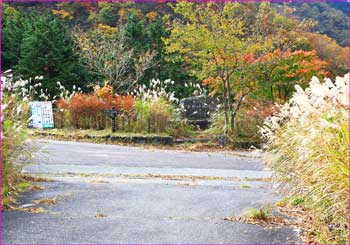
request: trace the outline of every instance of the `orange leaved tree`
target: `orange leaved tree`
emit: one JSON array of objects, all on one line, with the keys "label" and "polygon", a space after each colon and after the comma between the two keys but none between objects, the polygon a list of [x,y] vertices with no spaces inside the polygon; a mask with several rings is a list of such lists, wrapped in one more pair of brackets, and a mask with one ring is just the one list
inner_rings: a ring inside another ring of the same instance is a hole
[{"label": "orange leaved tree", "polygon": [[266,54],[256,60],[256,69],[255,74],[257,74],[261,88],[265,89],[265,92],[272,101],[278,100],[280,102],[286,101],[290,95],[294,91],[294,87],[297,83],[302,86],[307,86],[312,77],[313,76],[324,77],[329,75],[329,73],[326,69],[327,63],[319,58],[314,50],[312,51],[307,51],[299,50],[291,52],[292,51],[282,51],[277,49],[272,52]]}]

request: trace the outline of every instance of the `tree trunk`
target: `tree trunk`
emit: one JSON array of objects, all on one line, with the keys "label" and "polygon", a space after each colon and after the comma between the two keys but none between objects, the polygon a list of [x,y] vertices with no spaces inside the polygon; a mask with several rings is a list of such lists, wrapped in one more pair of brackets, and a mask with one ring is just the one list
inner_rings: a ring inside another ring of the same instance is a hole
[{"label": "tree trunk", "polygon": [[222,97],[223,95],[224,109],[224,116],[225,120],[224,127],[224,133],[225,137],[227,134],[227,130],[229,118],[228,111],[227,90],[225,81],[224,80],[222,81],[223,87],[223,93]]},{"label": "tree trunk", "polygon": [[234,111],[232,111],[231,116],[231,129],[234,130],[235,122],[234,124],[235,120],[235,117],[242,104],[243,100],[243,98],[244,98],[246,94],[245,93],[241,93],[243,94],[241,95],[237,104]]},{"label": "tree trunk", "polygon": [[234,128],[233,129],[232,118],[233,109],[232,106],[233,100],[232,95],[230,90],[229,81],[227,80],[228,91],[227,96],[228,94],[228,112],[230,116],[231,114],[230,127],[231,132],[233,132]]}]

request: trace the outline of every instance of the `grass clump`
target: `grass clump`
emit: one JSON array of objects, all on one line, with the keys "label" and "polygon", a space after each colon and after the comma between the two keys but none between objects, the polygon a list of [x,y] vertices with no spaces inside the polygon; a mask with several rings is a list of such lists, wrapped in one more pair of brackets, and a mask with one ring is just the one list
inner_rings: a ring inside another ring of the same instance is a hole
[{"label": "grass clump", "polygon": [[278,207],[286,207],[288,205],[289,201],[290,198],[285,197],[281,199],[275,203],[275,206]]},{"label": "grass clump", "polygon": [[292,206],[298,206],[306,201],[305,200],[304,198],[296,198],[294,199],[290,202],[291,207]]},{"label": "grass clump", "polygon": [[245,213],[245,217],[257,220],[263,220],[263,221],[267,220],[270,212],[270,209],[268,208],[249,208]]},{"label": "grass clump", "polygon": [[27,131],[27,127],[29,120],[29,106],[28,101],[33,100],[34,96],[32,88],[33,79],[25,80],[18,79],[7,71],[2,74],[1,80],[3,92],[2,97],[2,169],[2,205],[5,206],[15,201],[18,192],[23,192],[31,185],[23,179],[19,172],[23,162],[31,157],[31,149],[26,142],[28,136]]},{"label": "grass clump", "polygon": [[24,191],[32,186],[29,182],[22,182],[18,184],[17,183],[16,189],[20,192],[24,192]]},{"label": "grass clump", "polygon": [[305,90],[296,86],[297,91],[289,102],[281,107],[278,113],[266,120],[265,127],[261,130],[267,141],[265,158],[264,159],[268,166],[275,171],[277,180],[287,182],[284,192],[290,197],[289,206],[297,206],[303,204],[312,214],[311,224],[315,227],[317,242],[328,243],[349,243],[347,235],[349,227],[348,220],[350,220],[349,199],[349,132],[348,124],[349,118],[348,108],[349,104],[348,92],[349,80],[349,73],[343,78],[337,78],[336,83],[326,80],[322,84],[316,77],[311,80],[310,87]]},{"label": "grass clump", "polygon": [[33,200],[32,202],[36,204],[40,204],[53,205],[57,203],[57,199],[55,198],[45,198],[43,199]]}]

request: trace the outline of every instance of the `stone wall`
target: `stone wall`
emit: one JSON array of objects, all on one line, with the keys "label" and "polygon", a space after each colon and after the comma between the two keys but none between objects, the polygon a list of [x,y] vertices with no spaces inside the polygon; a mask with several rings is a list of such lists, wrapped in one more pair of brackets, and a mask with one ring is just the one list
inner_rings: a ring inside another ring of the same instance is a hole
[{"label": "stone wall", "polygon": [[215,98],[207,96],[197,96],[195,97],[191,97],[185,98],[180,101],[180,107],[182,112],[182,116],[186,119],[202,128],[204,128],[208,127],[211,115],[212,114],[216,111],[218,102]]}]

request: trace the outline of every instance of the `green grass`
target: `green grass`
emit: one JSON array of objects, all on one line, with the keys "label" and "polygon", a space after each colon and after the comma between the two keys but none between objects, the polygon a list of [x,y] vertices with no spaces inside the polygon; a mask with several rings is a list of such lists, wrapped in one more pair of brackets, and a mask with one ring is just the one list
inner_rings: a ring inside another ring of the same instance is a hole
[{"label": "green grass", "polygon": [[20,192],[23,192],[32,186],[29,182],[21,182],[16,185],[16,189]]},{"label": "green grass", "polygon": [[269,216],[270,210],[269,208],[259,208],[261,209],[254,208],[251,208],[247,209],[244,216],[248,218],[250,218],[258,220],[267,220],[268,216]]},{"label": "green grass", "polygon": [[286,207],[288,204],[290,200],[290,199],[289,197],[285,197],[281,199],[275,203],[275,206],[280,207]]},{"label": "green grass", "polygon": [[32,184],[28,182],[23,181],[20,176],[19,174],[17,178],[16,176],[16,180],[18,183],[13,187],[12,188],[6,185],[8,184],[4,183],[3,182],[2,193],[2,206],[8,206],[15,202],[19,192],[20,193],[25,192],[28,188],[32,187]]},{"label": "green grass", "polygon": [[66,137],[81,136],[79,137],[89,136],[102,137],[107,136],[128,137],[167,137],[170,135],[166,133],[150,133],[144,132],[140,133],[128,132],[116,132],[112,133],[111,130],[88,130],[66,129],[55,129],[47,130],[37,129],[33,129],[32,132],[35,133],[49,133],[62,137]]},{"label": "green grass", "polygon": [[285,197],[281,199],[275,203],[275,206],[280,207],[293,207],[300,206],[300,205],[305,203],[305,199],[297,196],[292,196],[288,197]]},{"label": "green grass", "polygon": [[290,205],[293,206],[298,206],[306,201],[304,200],[306,199],[302,198],[296,197],[290,201]]}]

